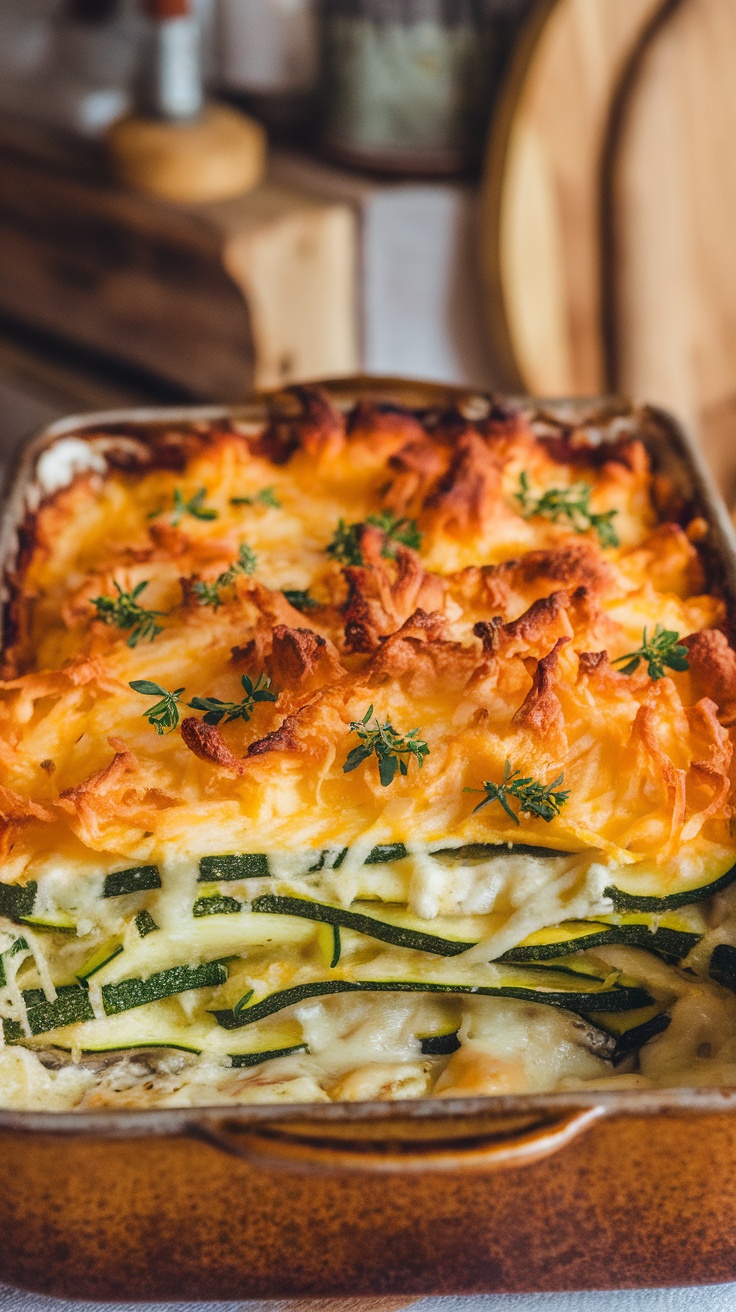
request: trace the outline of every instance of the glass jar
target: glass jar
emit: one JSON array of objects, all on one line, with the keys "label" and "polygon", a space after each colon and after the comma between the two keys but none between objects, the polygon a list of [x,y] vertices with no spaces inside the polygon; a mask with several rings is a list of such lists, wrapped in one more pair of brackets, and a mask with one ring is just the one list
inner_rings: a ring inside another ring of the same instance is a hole
[{"label": "glass jar", "polygon": [[321,142],[325,152],[342,163],[376,170],[408,174],[449,175],[468,172],[478,165],[499,74],[509,20],[530,8],[528,0],[322,0],[322,89]]}]

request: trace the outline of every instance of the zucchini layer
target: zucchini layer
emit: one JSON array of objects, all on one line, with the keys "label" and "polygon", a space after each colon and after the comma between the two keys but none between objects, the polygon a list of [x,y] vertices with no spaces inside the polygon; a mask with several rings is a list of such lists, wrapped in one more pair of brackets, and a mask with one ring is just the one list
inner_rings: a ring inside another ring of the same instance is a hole
[{"label": "zucchini layer", "polygon": [[642,912],[660,912],[673,910],[700,902],[728,888],[736,879],[736,865],[731,864],[724,872],[714,879],[710,872],[702,874],[701,880],[675,892],[664,894],[650,894],[643,891],[647,884],[655,882],[651,875],[642,875],[638,881],[642,889],[641,893],[634,885],[627,888],[620,885],[626,882],[624,874],[619,876],[619,884],[607,887],[604,891],[606,896],[610,897],[617,912],[635,911]]},{"label": "zucchini layer", "polygon": [[[478,937],[452,939],[416,928],[422,922],[401,909],[382,906],[376,912],[367,904],[361,904],[361,910],[357,911],[298,897],[264,894],[254,899],[251,905],[251,911],[259,914],[268,913],[304,918],[352,930],[398,947],[423,951],[443,956],[452,956],[461,954],[478,941]],[[441,922],[445,927],[451,923],[448,918]],[[464,923],[461,918],[457,918],[460,926]]]},{"label": "zucchini layer", "polygon": [[586,986],[572,984],[572,972],[546,970],[530,971],[526,978],[521,967],[507,981],[491,985],[404,979],[381,980],[369,979],[325,979],[303,983],[270,993],[253,1003],[248,993],[236,1006],[226,1010],[213,1009],[212,1013],[220,1025],[227,1029],[237,1029],[311,998],[350,992],[413,992],[429,994],[450,994],[513,998],[584,1013],[605,1008],[606,1012],[630,1010],[648,1006],[653,1000],[642,987],[615,985],[609,988],[602,982],[586,976]]}]

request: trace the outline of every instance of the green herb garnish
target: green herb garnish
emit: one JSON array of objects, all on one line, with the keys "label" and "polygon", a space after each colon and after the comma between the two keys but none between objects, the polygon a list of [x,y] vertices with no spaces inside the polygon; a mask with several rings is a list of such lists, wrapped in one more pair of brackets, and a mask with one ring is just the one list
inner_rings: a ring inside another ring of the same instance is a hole
[{"label": "green herb garnish", "polygon": [[511,769],[510,761],[506,759],[503,780],[499,785],[489,781],[484,781],[483,790],[469,789],[464,790],[470,792],[485,791],[486,796],[474,809],[473,814],[491,802],[498,801],[509,816],[517,825],[520,823],[517,815],[511,807],[508,799],[512,797],[518,800],[520,812],[533,815],[550,823],[560,812],[561,808],[567,801],[570,795],[569,791],[554,791],[563,781],[564,775],[560,774],[550,785],[546,786],[530,777],[519,777],[519,771]]},{"label": "green herb garnish", "polygon": [[228,703],[214,697],[208,698],[195,697],[188,705],[193,709],[205,711],[204,724],[217,725],[224,719],[225,723],[241,719],[248,722],[254,709],[255,704],[259,702],[273,702],[277,700],[277,694],[270,690],[271,679],[262,672],[254,686],[247,674],[242,675],[241,682],[246,695],[240,703]]},{"label": "green herb garnish", "polygon": [[278,499],[274,486],[268,486],[261,489],[252,496],[242,496],[230,498],[230,504],[234,506],[246,505],[251,506],[256,505],[260,505],[272,508],[281,508],[281,503]]},{"label": "green herb garnish", "polygon": [[[179,487],[174,489],[170,524],[176,528],[180,523],[184,515],[188,514],[200,520],[210,521],[219,518],[219,513],[214,507],[207,507],[203,503],[207,494],[207,487],[200,487],[194,495],[186,502]],[[158,508],[149,514],[148,519],[154,519],[163,513],[163,508]]]},{"label": "green herb garnish", "polygon": [[296,609],[303,612],[319,607],[320,603],[310,596],[309,590],[288,590],[284,589],[283,594],[287,601]]},{"label": "green herb garnish", "polygon": [[657,624],[652,638],[648,640],[646,626],[643,630],[642,647],[615,659],[613,665],[626,662],[621,672],[627,675],[633,674],[642,660],[647,662],[649,678],[657,680],[665,676],[665,667],[681,672],[689,670],[688,648],[679,643],[679,633],[664,629],[661,624]]},{"label": "green herb garnish", "polygon": [[181,687],[170,693],[152,680],[135,680],[128,684],[133,690],[141,695],[159,697],[159,701],[143,713],[159,735],[169,732],[177,727],[179,720],[179,698],[185,687]]},{"label": "green herb garnish", "polygon": [[222,603],[220,596],[220,591],[234,582],[238,575],[251,575],[255,570],[257,563],[256,553],[245,543],[241,543],[237,559],[211,583],[199,579],[192,584],[192,590],[198,598],[200,605],[210,605],[216,610]]},{"label": "green herb garnish", "polygon": [[139,604],[137,599],[148,585],[148,581],[142,581],[130,592],[123,591],[115,580],[113,584],[117,593],[116,597],[104,595],[91,599],[91,604],[97,608],[97,617],[108,625],[114,625],[123,630],[131,629],[126,644],[133,649],[140,640],[147,639],[151,641],[164,629],[156,623],[157,618],[161,617],[167,613],[146,609]]},{"label": "green herb garnish", "polygon": [[382,551],[383,556],[391,558],[396,555],[396,544],[401,544],[418,551],[421,547],[422,535],[415,520],[407,518],[396,518],[391,511],[385,511],[378,515],[368,515],[366,523],[376,526],[386,534],[386,542]]},{"label": "green herb garnish", "polygon": [[380,782],[385,788],[392,782],[398,770],[405,777],[408,772],[409,761],[413,755],[420,769],[430,749],[426,742],[415,737],[421,731],[417,727],[405,735],[400,735],[388,721],[381,726],[377,718],[369,728],[368,723],[373,713],[373,705],[371,705],[362,720],[350,723],[350,732],[355,732],[362,741],[351,750],[343,766],[343,772],[350,772],[375,753],[378,762]]},{"label": "green herb garnish", "polygon": [[348,525],[341,517],[332,540],[326,548],[327,554],[343,564],[359,566],[364,563],[359,544],[359,536],[362,523]]},{"label": "green herb garnish", "polygon": [[397,519],[391,511],[385,511],[378,515],[368,515],[365,520],[349,525],[341,518],[331,543],[326,548],[328,554],[343,564],[359,566],[364,564],[360,543],[360,535],[365,523],[381,529],[385,536],[385,540],[381,555],[387,558],[395,558],[397,543],[419,551],[421,545],[422,537],[415,520],[406,518]]},{"label": "green herb garnish", "polygon": [[514,494],[525,518],[541,516],[555,522],[567,521],[575,532],[584,533],[592,529],[597,533],[601,545],[605,547],[618,547],[619,541],[612,522],[618,511],[614,509],[596,514],[590,508],[590,499],[594,490],[592,485],[581,481],[564,488],[550,488],[537,498],[531,493],[527,474],[524,470],[520,475],[518,492]]}]

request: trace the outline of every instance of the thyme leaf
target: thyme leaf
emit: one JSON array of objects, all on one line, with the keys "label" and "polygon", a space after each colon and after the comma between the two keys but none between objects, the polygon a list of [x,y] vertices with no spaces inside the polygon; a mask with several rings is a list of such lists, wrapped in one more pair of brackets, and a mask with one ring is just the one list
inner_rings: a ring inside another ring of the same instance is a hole
[{"label": "thyme leaf", "polygon": [[144,679],[131,681],[129,685],[134,691],[144,696],[161,698],[158,702],[142,713],[156,730],[157,734],[162,735],[176,728],[179,721],[179,698],[185,687],[179,688],[170,693],[154,681]]},{"label": "thyme leaf", "polygon": [[389,786],[399,771],[402,776],[407,776],[410,761],[413,755],[420,769],[430,749],[426,741],[417,738],[419,727],[404,735],[399,734],[388,721],[381,725],[376,717],[372,725],[368,725],[374,709],[372,704],[361,721],[351,722],[349,731],[356,733],[360,740],[359,744],[350,751],[343,766],[344,773],[351,772],[374,753],[377,759],[381,786]]},{"label": "thyme leaf", "polygon": [[157,619],[167,613],[143,608],[137,599],[148,585],[148,580],[139,583],[131,592],[122,590],[117,582],[112,581],[118,596],[101,595],[91,599],[91,604],[96,607],[98,618],[108,625],[114,625],[123,630],[131,630],[126,644],[133,649],[142,639],[153,640],[164,629],[156,623]]},{"label": "thyme leaf", "polygon": [[212,606],[216,611],[222,603],[220,593],[222,589],[232,584],[239,575],[251,575],[255,570],[257,563],[257,555],[248,544],[241,542],[237,559],[211,583],[197,579],[192,585],[192,590],[199,600],[199,604]]},{"label": "thyme leaf", "polygon": [[287,601],[296,609],[303,612],[319,607],[320,603],[311,596],[308,589],[304,590],[284,589],[283,594]]},{"label": "thyme leaf", "polygon": [[359,536],[362,523],[356,523],[349,526],[341,517],[333,538],[326,548],[327,554],[343,564],[357,566],[364,564],[359,542]]},{"label": "thyme leaf", "polygon": [[240,703],[229,703],[213,697],[196,697],[188,704],[192,709],[205,711],[204,723],[217,726],[222,720],[226,723],[241,719],[245,722],[249,722],[256,703],[277,701],[277,694],[270,689],[271,679],[262,672],[254,685],[247,673],[242,676],[241,683],[246,695]]},{"label": "thyme leaf", "polygon": [[510,818],[518,825],[520,819],[509,803],[509,798],[515,798],[519,803],[519,811],[542,819],[549,823],[558,815],[570,796],[569,791],[555,791],[565,778],[561,773],[551,784],[546,786],[531,777],[520,777],[519,770],[512,770],[510,762],[507,758],[505,765],[503,778],[500,784],[484,781],[483,790],[469,789],[464,790],[470,792],[485,791],[486,796],[474,809],[473,814],[491,802],[498,801]]},{"label": "thyme leaf", "polygon": [[247,505],[247,506],[260,505],[272,508],[281,508],[281,503],[276,494],[275,487],[273,485],[262,488],[252,496],[240,496],[230,498],[230,504],[234,506]]},{"label": "thyme leaf", "polygon": [[647,636],[647,627],[643,629],[642,645],[637,650],[618,657],[611,663],[615,665],[627,661],[621,672],[627,675],[634,674],[641,661],[647,661],[649,678],[657,680],[665,676],[665,667],[681,672],[689,670],[688,648],[679,643],[679,635],[676,631],[666,630],[658,623],[650,640]]},{"label": "thyme leaf", "polygon": [[555,523],[566,521],[575,532],[582,533],[594,529],[602,547],[617,547],[620,543],[612,522],[618,512],[614,509],[599,513],[593,512],[590,507],[590,500],[594,489],[591,484],[581,481],[564,488],[550,488],[537,497],[532,493],[526,471],[521,471],[518,490],[513,496],[519,504],[524,518],[541,516]]},{"label": "thyme leaf", "polygon": [[[174,491],[170,522],[172,526],[177,527],[186,513],[200,520],[210,521],[219,518],[219,512],[214,508],[203,504],[207,494],[207,487],[200,487],[189,500],[185,500],[181,489],[177,487]],[[164,508],[160,507],[149,514],[148,518],[153,519],[164,513]]]},{"label": "thyme leaf", "polygon": [[382,531],[385,539],[381,554],[386,558],[395,558],[398,543],[418,551],[421,547],[422,537],[415,520],[406,518],[396,518],[391,511],[384,511],[377,515],[368,515],[366,519],[349,525],[341,518],[331,543],[326,548],[327,554],[344,564],[358,566],[365,564],[360,545],[361,531],[365,524],[373,525]]}]

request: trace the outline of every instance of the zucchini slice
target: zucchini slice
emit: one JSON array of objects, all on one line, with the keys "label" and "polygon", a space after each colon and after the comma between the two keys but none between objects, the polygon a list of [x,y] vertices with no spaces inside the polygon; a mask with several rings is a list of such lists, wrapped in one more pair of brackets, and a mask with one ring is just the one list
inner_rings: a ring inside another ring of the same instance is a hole
[{"label": "zucchini slice", "polygon": [[[606,887],[604,895],[610,897],[617,912],[635,911],[646,912],[659,912],[672,910],[700,902],[729,887],[736,879],[736,864],[731,864],[724,872],[714,879],[712,875],[712,865],[699,881],[675,892],[661,895],[647,893],[646,889],[657,883],[651,872],[643,872],[637,881],[633,871],[621,872],[618,885]],[[621,887],[621,883],[627,883],[629,887]]]},{"label": "zucchini slice", "polygon": [[[22,992],[31,1034],[35,1035],[81,1021],[95,1019],[87,990],[78,984],[57,987],[57,999],[53,1002],[47,1001],[42,989],[29,989]],[[6,1042],[13,1043],[23,1038],[22,1025],[17,1021],[5,1019],[3,1023]]]},{"label": "zucchini slice", "polygon": [[46,932],[76,933],[77,925],[66,913],[58,912],[59,913],[40,916],[32,915],[19,917],[17,923],[24,925],[36,930]]},{"label": "zucchini slice", "polygon": [[125,976],[140,975],[144,978],[177,966],[218,960],[246,953],[249,949],[273,946],[277,949],[308,944],[314,938],[315,930],[310,922],[286,916],[213,914],[188,920],[172,935],[161,932],[148,934],[143,939],[127,938],[124,955],[119,958],[110,958],[106,964],[99,967],[97,983],[117,983]]},{"label": "zucchini slice", "polygon": [[201,857],[199,864],[199,882],[216,882],[237,880],[247,878],[270,877],[270,869],[267,855],[263,853],[244,853]]},{"label": "zucchini slice", "polygon": [[722,943],[715,947],[711,956],[709,964],[709,973],[712,980],[736,993],[736,948],[728,944]]},{"label": "zucchini slice", "polygon": [[[352,930],[401,948],[408,948],[445,956],[459,955],[475,944],[482,935],[482,927],[490,918],[446,918],[433,923],[441,925],[448,935],[454,931],[453,937],[428,932],[416,927],[428,923],[412,916],[402,908],[380,905],[374,910],[373,904],[361,903],[361,910],[357,911],[300,897],[264,894],[255,898],[251,905],[251,911],[258,914],[268,913],[309,919]],[[468,924],[475,931],[468,934]]]},{"label": "zucchini slice", "polygon": [[0,883],[0,915],[16,922],[32,914],[37,892],[37,882],[31,880],[28,884],[22,885]]},{"label": "zucchini slice", "polygon": [[403,859],[408,855],[406,847],[403,843],[393,843],[391,844],[381,844],[374,846],[365,859],[364,864],[366,865],[387,863]]},{"label": "zucchini slice", "polygon": [[592,1013],[587,1018],[597,1026],[615,1039],[615,1045],[609,1058],[614,1066],[618,1065],[631,1053],[640,1049],[652,1038],[661,1033],[669,1026],[671,1018],[657,1003],[647,1008],[620,1014]]},{"label": "zucchini slice", "polygon": [[217,914],[230,914],[237,913],[243,910],[243,903],[232,897],[218,893],[198,898],[193,905],[193,916],[198,917]]},{"label": "zucchini slice", "polygon": [[448,1033],[420,1037],[421,1051],[423,1055],[451,1055],[461,1047],[457,1030]]},{"label": "zucchini slice", "polygon": [[116,983],[103,985],[101,990],[104,1010],[108,1016],[136,1008],[142,1005],[194,989],[216,986],[226,982],[228,975],[227,967],[221,961],[213,961],[196,967],[178,966],[154,974],[145,979],[129,978]]},{"label": "zucchini slice", "polygon": [[248,1053],[229,1054],[231,1067],[250,1067],[262,1064],[267,1061],[302,1051],[307,1052],[308,1048],[304,1042],[281,1048]]},{"label": "zucchini slice", "polygon": [[99,946],[93,954],[87,959],[75,974],[80,983],[84,983],[91,978],[100,970],[123,952],[123,944],[119,938],[115,938]]},{"label": "zucchini slice", "polygon": [[517,963],[551,960],[567,954],[607,945],[623,945],[643,948],[670,962],[675,962],[684,958],[699,941],[706,927],[697,914],[689,917],[678,914],[631,913],[627,915],[605,916],[589,921],[569,921],[537,931],[516,947],[503,954],[498,961]]},{"label": "zucchini slice", "polygon": [[[492,917],[439,918],[431,923],[441,927],[445,933],[431,933],[420,927],[426,923],[400,908],[381,905],[377,910],[370,904],[360,904],[360,910],[345,908],[300,897],[263,894],[254,899],[250,909],[254,912],[298,916],[353,930],[398,947],[418,950],[446,957],[462,954],[492,930]],[[696,945],[705,929],[698,918],[698,931],[690,928],[687,919],[681,916],[658,917],[641,913],[589,921],[571,921],[537,931],[498,958],[499,962],[518,964],[548,961],[572,953],[610,944],[620,944],[645,948],[669,961],[681,960]]]},{"label": "zucchini slice", "polygon": [[157,865],[143,865],[114,872],[106,876],[103,888],[103,897],[108,898],[161,888],[161,878]]},{"label": "zucchini slice", "polygon": [[479,984],[448,982],[401,977],[394,979],[321,979],[274,991],[252,1003],[250,994],[227,1010],[213,1009],[212,1013],[220,1025],[230,1030],[242,1027],[307,999],[345,992],[416,992],[428,994],[460,994],[512,998],[536,1002],[586,1014],[605,1005],[606,1013],[646,1007],[653,1000],[642,987],[616,984],[609,988],[601,979],[558,969],[517,967],[497,983]]},{"label": "zucchini slice", "polygon": [[255,1065],[272,1057],[305,1048],[298,1022],[279,1019],[264,1026],[255,1026],[236,1037],[228,1036],[208,1017],[190,1022],[184,1016],[170,999],[158,1001],[142,1009],[132,1009],[101,1020],[91,1020],[55,1031],[50,1039],[45,1032],[32,1046],[37,1049],[44,1046],[68,1051],[73,1048],[85,1054],[122,1053],[143,1049],[176,1049],[181,1051],[212,1056],[237,1065]]},{"label": "zucchini slice", "polygon": [[135,923],[140,937],[143,938],[159,928],[153,917],[149,911],[145,909],[136,914]]}]

